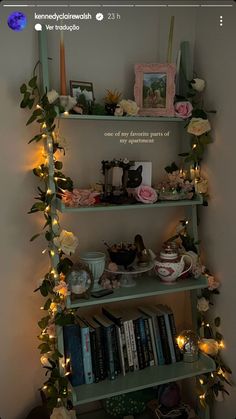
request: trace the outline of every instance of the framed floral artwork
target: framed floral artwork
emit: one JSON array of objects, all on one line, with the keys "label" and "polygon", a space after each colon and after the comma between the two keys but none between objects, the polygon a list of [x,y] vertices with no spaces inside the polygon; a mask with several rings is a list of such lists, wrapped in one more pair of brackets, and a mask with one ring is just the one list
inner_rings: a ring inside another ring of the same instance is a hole
[{"label": "framed floral artwork", "polygon": [[134,92],[135,100],[139,108],[139,115],[146,116],[175,116],[174,107],[175,85],[175,76],[176,70],[175,65],[166,63],[168,64],[135,64],[135,83]]}]

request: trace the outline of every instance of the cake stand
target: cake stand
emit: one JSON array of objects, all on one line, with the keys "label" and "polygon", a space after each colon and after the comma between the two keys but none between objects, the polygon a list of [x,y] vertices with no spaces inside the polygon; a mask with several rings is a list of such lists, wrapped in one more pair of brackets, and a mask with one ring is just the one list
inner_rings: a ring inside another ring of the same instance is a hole
[{"label": "cake stand", "polygon": [[121,287],[132,287],[136,286],[136,282],[134,278],[135,275],[137,275],[145,273],[151,270],[154,266],[154,262],[150,261],[146,266],[141,266],[136,263],[138,262],[135,262],[126,269],[122,266],[118,266],[118,270],[116,271],[115,272],[105,267],[105,271],[114,275],[121,275],[121,279],[120,281]]}]

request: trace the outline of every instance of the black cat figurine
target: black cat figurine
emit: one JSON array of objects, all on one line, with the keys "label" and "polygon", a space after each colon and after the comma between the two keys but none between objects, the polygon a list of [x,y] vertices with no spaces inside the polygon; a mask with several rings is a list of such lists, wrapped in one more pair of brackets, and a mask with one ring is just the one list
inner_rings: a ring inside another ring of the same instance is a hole
[{"label": "black cat figurine", "polygon": [[135,188],[141,185],[142,181],[142,170],[143,168],[141,164],[137,169],[134,170],[130,169],[128,171],[128,177],[126,187],[129,188]]}]

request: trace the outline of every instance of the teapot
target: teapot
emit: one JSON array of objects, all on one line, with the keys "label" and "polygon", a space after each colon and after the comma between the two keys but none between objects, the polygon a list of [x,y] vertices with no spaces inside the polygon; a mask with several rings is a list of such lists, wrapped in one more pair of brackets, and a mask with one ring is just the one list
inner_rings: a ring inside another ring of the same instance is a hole
[{"label": "teapot", "polygon": [[[171,284],[175,282],[178,278],[186,273],[191,269],[193,262],[191,256],[187,254],[179,255],[177,249],[172,244],[168,244],[161,249],[160,256],[154,262],[154,267],[155,271],[161,280],[167,284]],[[185,262],[188,258],[189,266],[185,270]]]}]

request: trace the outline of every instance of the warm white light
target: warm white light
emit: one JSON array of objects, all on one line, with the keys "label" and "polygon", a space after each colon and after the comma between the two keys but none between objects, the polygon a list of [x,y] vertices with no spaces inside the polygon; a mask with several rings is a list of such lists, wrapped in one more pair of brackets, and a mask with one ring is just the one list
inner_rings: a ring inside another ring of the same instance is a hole
[{"label": "warm white light", "polygon": [[48,249],[44,249],[42,252],[42,254],[45,254],[47,250]]},{"label": "warm white light", "polygon": [[68,110],[67,112],[66,110],[63,114],[66,116],[70,115],[69,114]]},{"label": "warm white light", "polygon": [[52,194],[52,190],[50,189],[48,189],[47,192],[48,195]]},{"label": "warm white light", "polygon": [[43,124],[42,122],[42,127],[44,130],[47,126],[45,122]]},{"label": "warm white light", "polygon": [[36,106],[37,109],[42,109],[42,108],[38,103]]},{"label": "warm white light", "polygon": [[57,219],[53,219],[53,220],[52,224],[55,225],[59,224],[58,223]]},{"label": "warm white light", "polygon": [[204,383],[204,382],[201,378],[199,381],[202,386]]},{"label": "warm white light", "polygon": [[55,252],[52,250],[51,249],[50,253],[52,257],[55,256]]},{"label": "warm white light", "polygon": [[193,144],[192,148],[195,149],[197,146],[197,144]]},{"label": "warm white light", "polygon": [[47,134],[43,133],[45,134],[42,134],[42,138],[47,138]]}]

